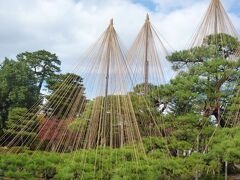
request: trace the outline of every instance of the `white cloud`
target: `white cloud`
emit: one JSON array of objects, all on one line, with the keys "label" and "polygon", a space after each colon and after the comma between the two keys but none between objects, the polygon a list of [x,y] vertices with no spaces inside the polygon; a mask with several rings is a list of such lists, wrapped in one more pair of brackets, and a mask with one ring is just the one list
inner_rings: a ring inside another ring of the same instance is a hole
[{"label": "white cloud", "polygon": [[[71,70],[76,61],[81,55],[99,36],[103,32],[107,26],[110,18],[114,18],[115,26],[123,43],[129,47],[143,23],[144,23],[145,15],[149,10],[143,5],[134,3],[130,0],[39,0],[10,0],[6,1],[0,1],[0,57],[2,61],[5,56],[14,58],[16,54],[25,51],[33,51],[41,49],[45,49],[57,54],[63,63],[63,70],[67,71]],[[169,42],[174,49],[180,49],[185,47],[187,42],[190,38],[199,23],[208,4],[207,0],[187,0],[183,1],[177,0],[151,0],[156,2],[158,8],[154,12],[150,12],[152,21],[154,25]],[[230,14],[239,29],[239,16],[235,13]],[[237,0],[225,0],[224,3],[228,8]],[[161,10],[166,7],[166,11]]]}]

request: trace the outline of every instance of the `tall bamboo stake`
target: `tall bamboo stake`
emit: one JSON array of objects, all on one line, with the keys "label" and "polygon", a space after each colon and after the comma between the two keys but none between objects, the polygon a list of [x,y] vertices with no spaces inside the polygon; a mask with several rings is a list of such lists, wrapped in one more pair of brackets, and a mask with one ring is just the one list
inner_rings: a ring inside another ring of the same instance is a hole
[{"label": "tall bamboo stake", "polygon": [[149,16],[147,13],[145,24],[146,28],[145,26],[146,30],[146,34],[145,41],[146,39],[145,44],[146,42],[145,47],[145,56],[144,71],[144,94],[147,94],[149,90],[148,82],[149,70],[148,52],[148,42],[149,26]]}]

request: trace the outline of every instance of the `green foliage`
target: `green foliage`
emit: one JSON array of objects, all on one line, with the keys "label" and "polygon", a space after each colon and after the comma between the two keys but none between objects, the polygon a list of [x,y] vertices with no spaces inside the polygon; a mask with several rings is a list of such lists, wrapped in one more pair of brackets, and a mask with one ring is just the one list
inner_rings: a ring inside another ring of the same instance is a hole
[{"label": "green foliage", "polygon": [[[190,173],[184,171],[185,165],[189,165],[186,169],[191,170],[192,177],[197,174],[211,179],[215,178],[222,173],[225,160],[230,163],[229,168],[230,172],[235,173],[239,163],[239,142],[239,136],[236,129],[231,127],[236,126],[239,122],[239,90],[240,68],[240,60],[234,55],[239,47],[239,43],[237,39],[225,34],[219,34],[206,37],[202,46],[174,53],[167,58],[173,63],[175,68],[183,70],[168,84],[157,87],[151,88],[149,94],[143,95],[138,90],[143,86],[138,84],[131,95],[133,104],[141,133],[147,137],[143,139],[146,148],[146,152],[168,163],[172,163],[164,159],[171,155],[175,157],[172,165],[176,172],[168,168],[163,174],[168,174],[173,179],[171,175],[178,172],[178,165],[182,163],[182,158],[186,160],[179,171],[185,175]],[[163,127],[164,131],[163,137],[152,137],[148,135],[150,114],[153,115],[159,127]],[[183,180],[188,178],[180,175],[179,175]],[[163,110],[159,110],[159,105],[161,105]]]},{"label": "green foliage", "polygon": [[36,132],[38,127],[38,121],[36,115],[33,114],[28,112],[29,111],[25,108],[15,107],[17,108],[12,108],[9,110],[9,114],[7,124],[6,130],[4,130],[4,133],[7,133],[9,141],[14,138],[17,143],[14,145],[26,145],[26,143],[36,136]]},{"label": "green foliage", "polygon": [[42,178],[46,178],[48,179],[53,177],[56,173],[56,168],[55,166],[60,163],[62,163],[61,159],[55,154],[51,154],[51,156],[48,155],[50,154],[40,153],[36,153],[33,155],[31,155],[31,152],[27,152],[23,154],[10,154],[7,156],[8,158],[1,157],[1,169],[4,171],[3,176],[6,177],[18,179],[31,179]]},{"label": "green foliage", "polygon": [[53,78],[53,77],[56,73],[60,72],[60,68],[61,62],[56,55],[44,50],[38,50],[40,51],[32,52],[25,52],[17,55],[17,60],[21,62],[27,63],[28,65],[32,70],[33,71],[38,83],[38,88],[40,93],[40,91],[44,82],[49,80]]},{"label": "green foliage", "polygon": [[[0,82],[1,80],[0,89],[0,126],[1,134],[3,129],[7,128],[6,132],[10,133],[12,137],[13,136],[28,123],[27,127],[25,127],[29,129],[22,132],[20,132],[24,135],[34,136],[34,133],[30,133],[30,129],[34,126],[34,123],[30,123],[31,119],[32,115],[28,115],[28,117],[23,117],[24,112],[20,115],[14,115],[14,113],[21,114],[21,110],[16,107],[20,107],[28,109],[32,107],[41,97],[40,91],[43,85],[60,71],[60,67],[59,67],[61,63],[56,55],[46,51],[42,50],[43,51],[31,52],[33,53],[27,52],[19,54],[16,61],[12,60],[6,58],[2,65],[0,67]],[[18,118],[22,119],[18,125],[15,125],[13,129],[9,128],[16,122],[20,120]],[[37,112],[37,107],[33,111]],[[6,122],[10,119],[10,123]],[[8,116],[10,112],[11,117]]]},{"label": "green foliage", "polygon": [[6,59],[5,60],[0,68],[0,82],[1,80],[0,87],[0,114],[2,121],[2,126],[5,127],[8,116],[8,112],[9,108],[18,107],[24,107],[29,108],[36,102],[38,98],[37,93],[36,80],[30,68],[23,62],[17,62],[12,60]]},{"label": "green foliage", "polygon": [[209,157],[217,159],[234,163],[240,163],[240,150],[239,152],[240,146],[240,141],[239,143],[240,134],[239,127],[235,127],[237,128],[225,128],[217,131],[214,137],[213,138],[210,148],[210,150]]},{"label": "green foliage", "polygon": [[[115,149],[107,148],[103,148],[84,150],[80,150],[75,152],[62,154],[46,152],[23,150],[17,154],[1,153],[0,158],[0,177],[19,179],[30,179],[43,178],[47,179],[51,178],[58,179],[107,179],[114,179],[118,180],[123,179],[129,180],[134,179],[148,180],[163,179],[191,179],[195,177],[197,173],[200,178],[208,178],[212,179],[221,178],[222,170],[222,165],[225,160],[232,164],[232,167],[240,163],[240,156],[239,151],[240,145],[239,141],[240,135],[240,127],[233,128],[219,129],[216,133],[207,149],[208,149],[204,154],[193,152],[186,156],[170,156],[166,147],[166,139],[164,138],[152,137],[144,138],[143,142],[147,150],[148,150],[146,155],[131,147],[127,147]],[[169,149],[186,149],[190,147],[183,141],[170,140]]]},{"label": "green foliage", "polygon": [[201,63],[208,59],[210,59],[214,57],[216,50],[214,47],[209,47],[203,46],[201,47],[197,47],[189,50],[185,50],[178,52],[173,53],[171,56],[167,57],[169,61],[173,63],[174,66],[172,67],[175,69],[180,69],[185,67],[186,66],[191,66],[196,63]]},{"label": "green foliage", "polygon": [[166,58],[173,63],[173,68],[175,69],[179,69],[187,67],[191,67],[197,64],[200,64],[206,61],[215,59],[220,57],[221,58],[226,58],[224,59],[230,58],[230,57],[235,55],[240,46],[240,44],[237,38],[232,37],[226,34],[221,33],[219,34],[206,36],[204,40],[202,45],[201,46],[192,48],[192,49],[175,52]]},{"label": "green foliage", "polygon": [[238,40],[238,38],[233,37],[227,34],[221,33],[217,34],[213,34],[206,37],[203,42],[203,46],[207,47],[211,46],[215,47],[217,51],[215,51],[217,54],[217,56],[221,56],[226,58],[230,56],[230,55],[234,55],[238,49],[240,45],[240,43]]},{"label": "green foliage", "polygon": [[[134,87],[134,92],[140,94],[144,94],[144,90],[145,86],[144,88],[145,84],[139,84]],[[158,88],[157,87],[157,86],[152,85],[154,84],[148,84],[148,89],[151,90]]]},{"label": "green foliage", "polygon": [[0,167],[3,173],[3,177],[12,178],[26,178],[30,179],[41,178],[70,179],[123,179],[156,179],[165,177],[166,178],[175,178],[180,177],[189,178],[194,177],[190,170],[193,169],[193,163],[198,162],[200,167],[200,161],[198,156],[198,160],[193,157],[187,159],[173,158],[173,159],[164,157],[158,158],[149,156],[147,159],[140,158],[137,162],[135,158],[135,152],[141,157],[145,156],[142,154],[126,148],[121,149],[99,149],[96,154],[96,150],[74,152],[74,159],[72,154],[65,154],[61,156],[55,153],[33,152],[28,151],[22,154],[15,154],[1,155],[0,158],[1,162]]},{"label": "green foliage", "polygon": [[[43,178],[47,179],[51,178],[64,180],[67,179],[113,179],[117,180],[124,179],[128,180],[137,179],[141,180],[170,179],[191,179],[195,177],[197,172],[199,176],[203,178],[206,177],[216,178],[221,175],[221,170],[219,164],[220,160],[219,157],[211,156],[211,155],[215,150],[211,151],[207,154],[204,155],[200,153],[193,153],[189,156],[185,157],[171,157],[156,149],[148,153],[147,157],[141,153],[128,148],[115,149],[105,148],[101,148],[97,150],[83,150],[67,154],[68,153],[60,155],[56,153],[42,152],[36,152],[26,151],[20,154],[4,154],[0,155],[0,170],[2,173],[1,177],[20,179],[30,179]],[[136,153],[140,158],[137,162],[135,158]]]},{"label": "green foliage", "polygon": [[55,116],[59,119],[63,119],[68,118],[69,114],[72,118],[77,116],[81,113],[84,108],[82,108],[86,105],[82,102],[85,102],[85,96],[84,94],[83,79],[79,76],[75,74],[66,73],[68,74],[53,75],[50,80],[49,78],[47,81],[48,85],[47,86],[50,91],[52,91],[51,96],[50,94],[48,98],[49,102],[45,107],[48,111],[50,106],[51,107],[58,102],[59,102],[53,112],[51,112],[51,116]]},{"label": "green foliage", "polygon": [[160,86],[158,89],[153,91],[153,96],[157,99],[161,99],[162,103],[167,107],[170,112],[176,116],[188,114],[201,114],[203,118],[211,118],[211,115],[215,117],[217,123],[222,126],[234,124],[234,122],[229,121],[229,115],[236,113],[239,109],[238,105],[239,103],[239,93],[238,86],[239,88],[240,70],[240,61],[231,61],[221,58],[210,60],[206,61],[201,64],[198,64],[191,68],[186,72],[180,73],[175,79],[171,80],[170,84]]}]

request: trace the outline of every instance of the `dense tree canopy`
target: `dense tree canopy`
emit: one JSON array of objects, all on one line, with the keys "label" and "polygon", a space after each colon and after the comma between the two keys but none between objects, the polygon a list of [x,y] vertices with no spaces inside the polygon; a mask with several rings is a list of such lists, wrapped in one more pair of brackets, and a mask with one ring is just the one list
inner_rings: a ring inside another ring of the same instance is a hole
[{"label": "dense tree canopy", "polygon": [[[14,108],[23,108],[30,109],[36,103],[39,105],[34,108],[36,109],[35,114],[37,111],[37,107],[39,110],[42,100],[42,96],[46,96],[41,91],[43,86],[45,87],[54,94],[55,92],[70,74],[59,74],[61,62],[56,55],[44,50],[33,52],[25,52],[17,55],[16,61],[6,58],[0,67],[0,103],[0,129],[6,128],[6,126],[8,119],[8,115],[10,111],[14,110]],[[82,80],[78,75],[73,75],[76,83],[79,81],[79,86],[78,90],[80,90]]]},{"label": "dense tree canopy", "polygon": [[12,60],[6,59],[3,63],[0,68],[0,79],[1,83],[0,84],[0,115],[2,119],[2,124],[0,126],[5,127],[8,115],[8,112],[9,108],[18,107],[24,107],[28,108],[32,107],[34,103],[38,100],[39,96],[37,94],[38,90],[36,85],[36,81],[37,81],[33,73],[29,67],[27,66],[25,62],[20,62]]},{"label": "dense tree canopy", "polygon": [[32,52],[28,52],[22,53],[17,55],[17,60],[23,62],[27,63],[28,65],[32,70],[36,78],[37,79],[39,92],[40,92],[44,82],[53,78],[53,77],[56,73],[60,72],[60,68],[61,62],[56,55],[44,50],[39,50],[41,51]]},{"label": "dense tree canopy", "polygon": [[173,63],[174,70],[175,69],[179,69],[192,66],[209,60],[213,60],[220,57],[220,58],[229,59],[234,58],[237,50],[239,49],[240,45],[240,43],[237,38],[231,37],[230,35],[224,34],[217,34],[215,35],[210,35],[206,37],[205,38],[202,45],[197,47],[195,47],[189,50],[184,50],[176,52],[168,56],[168,60]]}]

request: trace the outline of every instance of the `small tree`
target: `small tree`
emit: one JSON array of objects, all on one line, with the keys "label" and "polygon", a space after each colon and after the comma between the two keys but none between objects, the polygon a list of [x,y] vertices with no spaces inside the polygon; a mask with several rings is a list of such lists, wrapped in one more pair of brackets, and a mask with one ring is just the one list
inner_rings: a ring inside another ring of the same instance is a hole
[{"label": "small tree", "polygon": [[36,116],[30,113],[27,112],[29,111],[25,108],[18,107],[10,109],[8,118],[7,127],[5,131],[4,132],[8,134],[8,141],[10,141],[10,145],[12,146],[21,145],[26,145],[36,136],[38,128],[38,122]]}]

